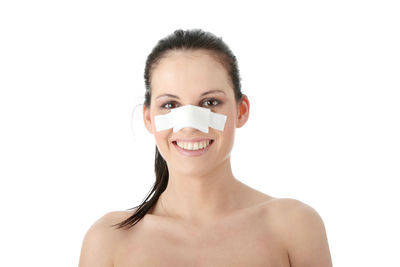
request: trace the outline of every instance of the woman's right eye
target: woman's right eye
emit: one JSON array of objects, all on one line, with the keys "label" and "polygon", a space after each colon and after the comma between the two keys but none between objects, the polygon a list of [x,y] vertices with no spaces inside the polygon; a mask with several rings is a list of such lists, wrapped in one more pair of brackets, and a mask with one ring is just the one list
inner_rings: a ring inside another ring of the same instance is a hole
[{"label": "woman's right eye", "polygon": [[176,103],[177,102],[168,102],[166,103],[161,106],[161,108],[166,109],[168,109],[173,108]]}]

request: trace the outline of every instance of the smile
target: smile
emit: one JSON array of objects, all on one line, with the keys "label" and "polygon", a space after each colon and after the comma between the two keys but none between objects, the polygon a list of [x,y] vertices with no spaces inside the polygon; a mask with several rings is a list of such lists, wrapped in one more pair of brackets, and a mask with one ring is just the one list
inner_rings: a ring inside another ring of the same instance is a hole
[{"label": "smile", "polygon": [[206,147],[210,144],[211,140],[205,140],[201,142],[186,142],[178,141],[177,144],[180,147],[187,150],[198,150],[202,149]]},{"label": "smile", "polygon": [[185,141],[181,140],[177,140],[172,142],[177,150],[182,154],[186,156],[199,156],[207,152],[211,145],[213,144],[214,140],[208,139],[205,139],[194,142]]}]

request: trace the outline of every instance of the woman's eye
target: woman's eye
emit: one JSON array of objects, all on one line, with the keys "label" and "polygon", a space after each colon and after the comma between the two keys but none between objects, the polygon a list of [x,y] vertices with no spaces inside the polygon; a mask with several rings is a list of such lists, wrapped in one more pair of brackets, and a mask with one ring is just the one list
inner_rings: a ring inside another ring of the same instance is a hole
[{"label": "woman's eye", "polygon": [[161,107],[165,109],[168,109],[173,108],[176,103],[172,102],[168,102],[166,103],[161,106]]},{"label": "woman's eye", "polygon": [[215,99],[209,99],[203,102],[205,105],[206,106],[216,106],[220,104],[220,101],[219,101]]},{"label": "woman's eye", "polygon": [[[202,104],[207,107],[214,107],[219,105],[222,103],[219,100],[215,99],[208,99],[204,101],[203,100]],[[169,109],[176,108],[178,105],[179,104],[173,101],[171,102],[167,102],[162,105],[161,104],[161,108],[165,109]]]}]

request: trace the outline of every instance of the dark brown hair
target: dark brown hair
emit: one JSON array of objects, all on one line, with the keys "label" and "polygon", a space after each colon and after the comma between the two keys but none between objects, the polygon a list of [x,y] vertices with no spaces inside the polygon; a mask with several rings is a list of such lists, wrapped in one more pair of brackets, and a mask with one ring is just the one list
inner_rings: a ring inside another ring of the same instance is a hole
[{"label": "dark brown hair", "polygon": [[[158,62],[169,52],[175,50],[206,50],[212,53],[223,65],[226,69],[230,77],[234,89],[235,99],[238,104],[242,97],[239,70],[236,58],[225,42],[220,38],[209,32],[206,32],[200,29],[186,30],[186,31],[179,29],[159,41],[148,56],[146,62],[144,75],[146,91],[144,105],[150,108],[151,96],[151,86],[150,82],[152,73]],[[150,192],[140,205],[129,209],[130,210],[138,208],[128,219],[111,226],[117,226],[118,229],[123,228],[128,229],[132,227],[142,219],[146,214],[155,204],[162,193],[166,188],[168,183],[169,175],[167,164],[159,152],[156,145],[155,154],[155,172],[156,180]],[[154,196],[150,197],[154,192]]]}]

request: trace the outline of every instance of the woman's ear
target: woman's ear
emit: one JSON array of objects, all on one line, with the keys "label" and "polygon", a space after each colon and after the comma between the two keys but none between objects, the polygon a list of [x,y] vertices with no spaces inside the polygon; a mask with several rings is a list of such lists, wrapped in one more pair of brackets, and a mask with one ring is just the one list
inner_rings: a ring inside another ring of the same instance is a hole
[{"label": "woman's ear", "polygon": [[149,108],[144,105],[143,106],[143,118],[145,126],[150,133],[153,133],[153,129],[152,125],[151,120],[150,108]]},{"label": "woman's ear", "polygon": [[239,128],[243,126],[247,121],[249,116],[249,110],[250,106],[249,101],[246,95],[243,94],[242,97],[240,104],[238,106],[238,110],[236,123],[236,127]]}]

